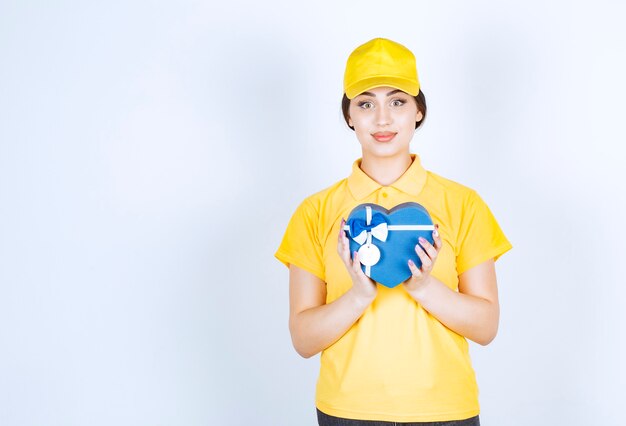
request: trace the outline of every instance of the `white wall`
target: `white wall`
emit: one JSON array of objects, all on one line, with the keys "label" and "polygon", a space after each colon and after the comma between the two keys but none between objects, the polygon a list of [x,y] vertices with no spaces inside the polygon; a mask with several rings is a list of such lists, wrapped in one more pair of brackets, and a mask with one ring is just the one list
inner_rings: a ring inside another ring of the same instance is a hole
[{"label": "white wall", "polygon": [[427,169],[475,188],[489,205],[515,248],[497,262],[502,314],[498,338],[486,347],[471,344],[472,355],[479,382],[482,424],[489,426],[621,424],[626,354],[623,265],[624,160],[626,79],[624,5],[613,1],[580,2],[402,1],[293,2],[285,1],[207,3],[198,1],[156,2],[3,2],[0,8],[0,425],[313,425],[318,358],[302,360],[292,348],[287,326],[287,269],[272,257],[294,208],[306,196],[346,176],[360,151],[354,134],[345,127],[339,109],[345,60],[354,47],[378,35],[399,41],[414,51],[430,114],[411,144]]}]

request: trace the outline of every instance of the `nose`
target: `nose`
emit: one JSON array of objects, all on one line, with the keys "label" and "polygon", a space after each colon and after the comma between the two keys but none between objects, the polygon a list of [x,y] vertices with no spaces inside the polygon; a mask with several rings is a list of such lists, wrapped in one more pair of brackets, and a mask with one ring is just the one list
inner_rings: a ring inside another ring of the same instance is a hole
[{"label": "nose", "polygon": [[384,126],[390,124],[391,120],[391,115],[389,109],[386,105],[382,104],[377,110],[376,121],[377,125],[382,126]]}]

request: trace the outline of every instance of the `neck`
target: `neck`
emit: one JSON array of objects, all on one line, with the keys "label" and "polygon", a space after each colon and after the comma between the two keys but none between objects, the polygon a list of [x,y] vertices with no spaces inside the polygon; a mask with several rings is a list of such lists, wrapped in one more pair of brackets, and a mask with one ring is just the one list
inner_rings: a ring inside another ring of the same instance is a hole
[{"label": "neck", "polygon": [[412,159],[410,153],[406,152],[401,155],[390,157],[377,157],[369,156],[364,153],[362,159],[360,167],[362,171],[382,186],[389,186],[402,176],[412,163]]}]

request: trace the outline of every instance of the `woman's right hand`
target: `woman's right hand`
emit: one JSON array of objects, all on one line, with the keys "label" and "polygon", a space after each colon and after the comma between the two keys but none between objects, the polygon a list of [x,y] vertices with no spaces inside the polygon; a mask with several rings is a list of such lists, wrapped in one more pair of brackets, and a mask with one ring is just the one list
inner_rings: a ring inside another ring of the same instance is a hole
[{"label": "woman's right hand", "polygon": [[359,298],[368,302],[368,304],[373,301],[377,293],[377,284],[362,271],[361,264],[358,256],[358,252],[354,252],[353,260],[351,259],[350,252],[350,244],[344,230],[345,221],[342,217],[338,238],[338,253],[351,276],[353,285],[352,284],[352,289]]}]

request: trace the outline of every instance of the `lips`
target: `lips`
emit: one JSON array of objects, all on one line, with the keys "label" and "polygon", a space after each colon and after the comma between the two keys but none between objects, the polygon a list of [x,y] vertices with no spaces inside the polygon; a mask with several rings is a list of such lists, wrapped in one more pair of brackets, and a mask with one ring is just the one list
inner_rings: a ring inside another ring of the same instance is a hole
[{"label": "lips", "polygon": [[396,134],[397,133],[389,132],[377,132],[371,135],[378,141],[381,142],[386,142],[391,140]]}]

